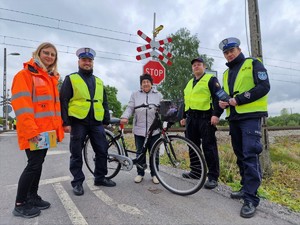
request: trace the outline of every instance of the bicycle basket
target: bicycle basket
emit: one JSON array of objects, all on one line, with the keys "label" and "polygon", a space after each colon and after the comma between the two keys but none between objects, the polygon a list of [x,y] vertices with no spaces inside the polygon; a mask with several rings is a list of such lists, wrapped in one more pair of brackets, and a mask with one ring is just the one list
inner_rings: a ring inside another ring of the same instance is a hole
[{"label": "bicycle basket", "polygon": [[182,115],[182,102],[177,102],[169,100],[162,100],[160,103],[159,113],[160,113],[162,122],[163,121],[170,122],[177,122],[181,119]]}]

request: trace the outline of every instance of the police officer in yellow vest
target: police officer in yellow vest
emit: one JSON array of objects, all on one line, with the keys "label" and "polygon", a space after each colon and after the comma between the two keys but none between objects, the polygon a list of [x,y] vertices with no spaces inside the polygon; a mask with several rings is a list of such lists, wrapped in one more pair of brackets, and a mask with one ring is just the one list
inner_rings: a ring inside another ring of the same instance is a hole
[{"label": "police officer in yellow vest", "polygon": [[[184,91],[184,114],[183,118],[180,122],[182,126],[186,126],[186,130],[185,134],[187,138],[194,142],[200,149],[201,143],[208,168],[208,173],[207,175],[208,179],[204,185],[205,189],[212,189],[218,186],[219,170],[219,160],[218,151],[215,133],[217,129],[216,126],[219,122],[219,118],[223,111],[219,106],[217,96],[214,94],[221,89],[218,79],[211,74],[205,73],[205,61],[200,57],[194,59],[191,61],[194,77],[188,82]],[[199,173],[199,169],[197,166],[197,161],[192,159],[198,158],[190,155],[191,162],[190,171],[182,174],[183,177],[189,179],[197,179]]]},{"label": "police officer in yellow vest", "polygon": [[231,194],[231,198],[236,199],[243,199],[244,203],[239,214],[245,218],[249,218],[253,216],[259,203],[259,198],[257,195],[257,191],[261,183],[261,171],[259,163],[259,155],[262,151],[262,146],[260,141],[261,137],[261,118],[267,115],[267,94],[270,90],[270,86],[267,72],[263,65],[259,60],[252,58],[245,58],[239,46],[241,41],[236,38],[226,38],[219,44],[219,48],[223,51],[224,56],[227,61],[228,68],[223,75],[223,84],[225,92],[229,95],[229,99],[225,101],[220,100],[219,104],[221,108],[226,109],[227,119],[229,120],[231,140],[234,152],[237,157],[237,163],[241,177],[241,184],[242,188],[238,191]]},{"label": "police officer in yellow vest", "polygon": [[109,123],[110,117],[106,93],[101,79],[93,75],[93,68],[94,58],[96,54],[94,50],[90,48],[80,48],[76,53],[79,59],[78,61],[79,71],[66,76],[60,91],[61,113],[65,132],[71,132],[70,147],[71,156],[70,159],[70,171],[74,178],[71,183],[75,195],[84,195],[84,190],[82,185],[85,178],[85,176],[82,170],[83,163],[82,156],[82,149],[86,135],[89,135],[96,157],[95,162],[94,181],[94,185],[99,186],[101,185],[111,187],[117,185],[113,181],[104,177],[107,173],[107,152],[108,146],[103,125]]}]

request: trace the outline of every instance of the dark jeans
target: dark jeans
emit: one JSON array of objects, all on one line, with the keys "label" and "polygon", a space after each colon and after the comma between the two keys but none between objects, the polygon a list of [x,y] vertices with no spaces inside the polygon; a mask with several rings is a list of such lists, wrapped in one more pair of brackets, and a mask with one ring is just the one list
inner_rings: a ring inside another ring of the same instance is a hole
[{"label": "dark jeans", "polygon": [[[193,142],[201,149],[201,143],[202,146],[206,162],[208,169],[208,173],[207,175],[209,180],[216,180],[217,182],[220,173],[219,164],[219,157],[218,153],[217,142],[215,134],[216,130],[216,127],[210,124],[210,118],[202,118],[198,117],[196,118],[192,117],[188,117],[186,121],[186,131],[185,133],[187,138]],[[193,168],[197,168],[197,162],[193,161],[194,156],[190,156],[191,160],[191,172],[193,172]],[[198,172],[194,169],[196,174]]]},{"label": "dark jeans", "polygon": [[71,183],[73,187],[78,184],[82,184],[85,179],[85,176],[82,170],[83,162],[82,152],[86,136],[89,135],[92,147],[95,153],[95,168],[94,172],[95,182],[99,181],[104,178],[107,173],[107,164],[108,144],[105,133],[104,127],[101,125],[92,126],[90,125],[85,125],[77,123],[72,124],[70,143],[70,151],[71,155],[70,160],[70,171],[74,178]]},{"label": "dark jeans", "polygon": [[42,171],[42,166],[48,149],[37,150],[35,151],[31,151],[28,149],[25,150],[28,159],[27,164],[19,179],[16,200],[17,203],[22,203],[26,200],[28,195],[36,195],[38,191],[38,187]]},{"label": "dark jeans", "polygon": [[244,191],[244,200],[250,202],[256,207],[259,203],[259,199],[257,196],[257,191],[261,183],[261,171],[259,159],[259,155],[262,151],[262,145],[260,141],[261,137],[261,118],[255,118],[253,119],[244,120],[238,121],[230,121],[230,130],[231,140],[234,152],[237,158],[237,165],[238,165],[241,177],[241,184]]},{"label": "dark jeans", "polygon": [[[135,139],[135,143],[137,151],[137,157],[142,153],[145,137],[136,135],[134,135]],[[156,140],[157,140],[161,137],[160,136],[159,134],[153,136],[149,139],[148,144],[146,147],[149,154],[152,147]],[[140,168],[137,165],[137,171],[138,175],[144,176],[145,174],[145,173],[144,169]],[[142,165],[146,164],[146,157],[147,156],[143,157],[138,161],[139,165],[144,166]],[[155,174],[152,164],[152,161],[150,156],[150,163],[149,161],[150,167],[151,176],[154,176]],[[158,165],[158,160],[156,161],[157,165]]]}]

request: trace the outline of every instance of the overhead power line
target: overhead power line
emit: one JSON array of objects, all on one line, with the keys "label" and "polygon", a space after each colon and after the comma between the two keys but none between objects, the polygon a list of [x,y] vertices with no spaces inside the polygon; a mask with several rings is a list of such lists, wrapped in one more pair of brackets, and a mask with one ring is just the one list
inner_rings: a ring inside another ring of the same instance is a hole
[{"label": "overhead power line", "polygon": [[[26,41],[38,43],[41,43],[42,41],[35,40],[22,38],[8,36],[0,35],[0,37],[3,37],[4,39],[3,44],[10,45],[12,44],[6,43],[5,44],[5,39],[8,38],[16,40]],[[131,57],[135,57],[135,55],[130,55],[126,54],[118,53],[113,52],[105,51],[96,50],[96,52],[99,52],[107,54],[111,54],[115,55]],[[81,47],[79,46],[72,46],[60,44],[55,44],[56,46],[60,46],[68,48],[66,49],[72,48],[77,49]]]},{"label": "overhead power line", "polygon": [[77,31],[71,30],[64,28],[57,27],[46,25],[38,24],[30,22],[28,22],[17,20],[9,19],[0,17],[0,20],[4,20],[7,21],[20,23],[30,25],[42,27],[53,29],[55,29],[69,32],[74,33],[90,36],[112,40],[124,42],[128,42],[129,43],[143,45],[142,43],[132,41],[123,39],[110,37],[101,35],[93,34],[91,34],[84,32]]},{"label": "overhead power line", "polygon": [[[0,10],[2,10],[16,13],[21,14],[33,16],[47,19],[57,21],[59,27],[59,23],[62,22],[91,28],[101,30],[117,33],[130,36],[130,37],[137,36],[139,36],[138,35],[126,32],[119,31],[90,25],[86,24],[78,23],[66,20],[59,19],[36,14],[22,11],[9,9],[0,7]],[[134,42],[127,40],[119,39],[111,37],[104,36],[91,34],[80,32],[78,32],[62,28],[56,27],[52,27],[50,26],[31,23],[27,23],[28,24],[38,26],[48,27],[48,28],[64,30],[65,31],[94,36],[113,40],[117,41],[128,42],[130,43],[143,45],[142,43]],[[279,61],[296,64],[300,65],[300,63],[298,62],[289,61],[285,60],[269,58],[265,57],[265,59]],[[218,51],[219,53],[219,49],[201,47],[200,48],[209,50]],[[4,18],[0,18],[1,19],[16,22],[26,23],[22,21],[12,20]],[[245,0],[245,24],[246,24],[247,21],[246,16],[246,8],[247,4]],[[248,35],[246,34],[247,37],[247,41],[248,51],[249,51]],[[224,57],[218,56],[212,56],[218,58],[222,58]],[[246,33],[247,33],[247,25],[244,26],[246,27]]]},{"label": "overhead power line", "polygon": [[[104,59],[113,60],[122,61],[132,63],[140,63],[140,62],[123,59],[117,58],[107,57],[101,56],[97,56],[94,58],[100,58]],[[36,47],[22,45],[12,44],[6,44],[8,43],[4,44],[4,45],[9,46],[19,47],[24,48],[35,49]],[[58,52],[63,53],[70,54],[74,54],[74,52],[71,52],[58,50]],[[1,43],[0,43],[1,46],[3,44]]]},{"label": "overhead power line", "polygon": [[21,11],[9,9],[0,7],[0,10],[8,11],[17,13],[22,14],[29,15],[37,17],[44,18],[57,21],[58,22],[63,22],[72,24],[81,26],[88,27],[96,29],[103,30],[116,33],[123,34],[131,36],[137,36],[139,35],[124,32],[113,30],[105,28],[98,27],[85,24],[78,23],[70,21],[54,18],[41,15],[33,14],[34,13],[29,13]]}]

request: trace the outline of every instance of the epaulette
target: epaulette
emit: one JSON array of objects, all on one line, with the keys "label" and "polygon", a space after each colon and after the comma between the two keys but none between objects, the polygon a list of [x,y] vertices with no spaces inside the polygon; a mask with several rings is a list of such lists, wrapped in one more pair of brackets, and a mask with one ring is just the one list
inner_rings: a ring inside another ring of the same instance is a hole
[{"label": "epaulette", "polygon": [[258,57],[257,58],[255,57],[247,57],[244,59],[252,59],[254,61],[258,60],[259,61],[262,63],[262,59]]}]

